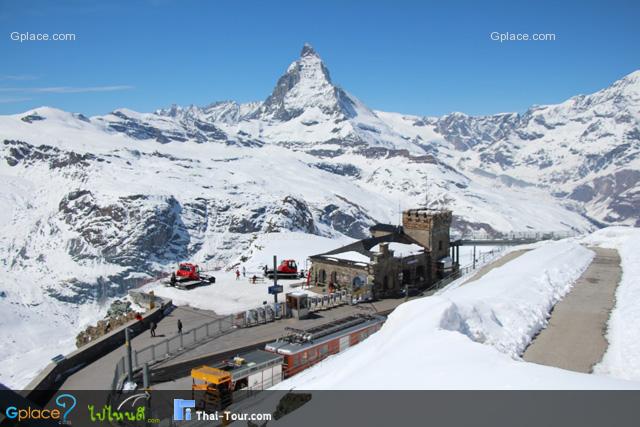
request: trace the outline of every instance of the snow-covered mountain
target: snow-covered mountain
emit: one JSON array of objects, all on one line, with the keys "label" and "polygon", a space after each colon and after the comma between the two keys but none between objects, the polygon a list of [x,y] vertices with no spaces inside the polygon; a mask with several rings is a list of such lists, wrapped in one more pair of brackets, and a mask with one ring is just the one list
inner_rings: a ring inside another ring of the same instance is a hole
[{"label": "snow-covered mountain", "polygon": [[[0,241],[2,280],[0,284],[0,327],[4,331],[18,319],[42,323],[42,328],[62,322],[76,330],[92,316],[74,317],[74,307],[88,307],[122,293],[169,270],[179,260],[193,260],[208,268],[228,267],[251,251],[257,236],[265,232],[294,231],[328,237],[363,237],[376,221],[396,223],[399,209],[419,205],[446,206],[454,210],[456,230],[587,230],[597,223],[640,224],[638,150],[640,145],[639,72],[635,72],[596,94],[576,97],[556,106],[532,107],[527,113],[477,117],[456,113],[438,118],[374,111],[333,82],[327,68],[312,47],[305,45],[299,59],[291,64],[264,102],[240,104],[228,100],[203,107],[173,107],[146,114],[123,109],[96,118],[44,107],[21,114],[0,117],[1,182]],[[17,351],[31,351],[41,336],[20,330],[7,332]]]}]

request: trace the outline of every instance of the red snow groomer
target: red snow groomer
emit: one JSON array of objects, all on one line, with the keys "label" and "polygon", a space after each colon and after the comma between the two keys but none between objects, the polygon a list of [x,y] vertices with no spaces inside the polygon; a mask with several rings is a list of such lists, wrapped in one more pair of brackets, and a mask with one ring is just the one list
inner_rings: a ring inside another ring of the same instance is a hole
[{"label": "red snow groomer", "polygon": [[210,275],[203,274],[198,265],[191,263],[185,262],[179,264],[178,268],[171,276],[169,283],[169,285],[181,288],[188,288],[209,283],[215,283],[215,277]]},{"label": "red snow groomer", "polygon": [[[300,277],[296,261],[291,259],[285,259],[278,265],[277,270],[277,275],[278,279],[295,279]],[[274,273],[272,269],[270,270],[265,267],[265,274],[268,278],[272,279],[274,277]]]}]

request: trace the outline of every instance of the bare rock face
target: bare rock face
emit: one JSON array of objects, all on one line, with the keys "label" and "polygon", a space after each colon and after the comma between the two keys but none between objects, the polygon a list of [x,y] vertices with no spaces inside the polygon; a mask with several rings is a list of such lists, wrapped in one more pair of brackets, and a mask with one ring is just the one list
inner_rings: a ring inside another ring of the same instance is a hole
[{"label": "bare rock face", "polygon": [[189,234],[185,227],[181,217],[182,207],[175,198],[143,195],[122,196],[111,202],[99,200],[90,190],[80,190],[69,193],[60,203],[59,213],[63,220],[74,230],[78,232],[79,238],[70,242],[68,249],[74,260],[93,256],[97,253],[106,261],[125,266],[139,265],[141,259],[171,260],[186,256],[189,239]]},{"label": "bare rock face", "polygon": [[320,211],[319,218],[321,222],[342,233],[350,237],[357,239],[365,238],[370,236],[369,228],[377,222],[367,214],[364,208],[342,197],[338,197],[339,204],[330,204],[326,206]]}]

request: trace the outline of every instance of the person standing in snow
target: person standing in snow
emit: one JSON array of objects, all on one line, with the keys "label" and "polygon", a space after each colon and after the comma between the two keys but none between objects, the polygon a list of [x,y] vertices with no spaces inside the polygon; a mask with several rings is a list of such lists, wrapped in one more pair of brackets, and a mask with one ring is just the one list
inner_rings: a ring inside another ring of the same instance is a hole
[{"label": "person standing in snow", "polygon": [[179,318],[177,322],[178,334],[182,334],[182,323],[180,319]]},{"label": "person standing in snow", "polygon": [[155,322],[151,321],[150,326],[150,333],[151,337],[155,337],[156,335],[155,331],[156,331],[157,326]]},{"label": "person standing in snow", "polygon": [[237,268],[235,273],[236,275],[236,280],[239,280],[240,274],[240,272]]},{"label": "person standing in snow", "polygon": [[242,276],[245,277],[246,277],[246,270],[244,266],[242,268]]}]

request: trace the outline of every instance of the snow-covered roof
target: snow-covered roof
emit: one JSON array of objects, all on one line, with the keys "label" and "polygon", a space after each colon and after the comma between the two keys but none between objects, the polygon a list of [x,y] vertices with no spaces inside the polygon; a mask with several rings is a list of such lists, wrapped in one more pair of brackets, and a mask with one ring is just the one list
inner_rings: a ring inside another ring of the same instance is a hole
[{"label": "snow-covered roof", "polygon": [[344,252],[335,254],[330,254],[322,255],[323,259],[324,258],[349,261],[357,263],[369,263],[371,258],[359,252],[353,251]]},{"label": "snow-covered roof", "polygon": [[[406,257],[423,253],[425,248],[419,245],[415,244],[407,244],[395,242],[388,242],[389,249],[393,251],[396,257]],[[381,252],[380,244],[378,244],[371,248],[371,252]]]}]

